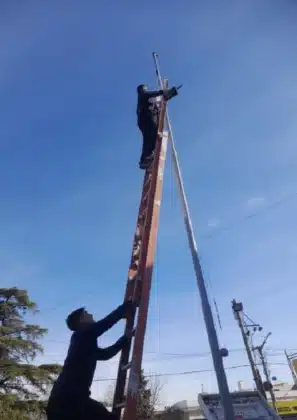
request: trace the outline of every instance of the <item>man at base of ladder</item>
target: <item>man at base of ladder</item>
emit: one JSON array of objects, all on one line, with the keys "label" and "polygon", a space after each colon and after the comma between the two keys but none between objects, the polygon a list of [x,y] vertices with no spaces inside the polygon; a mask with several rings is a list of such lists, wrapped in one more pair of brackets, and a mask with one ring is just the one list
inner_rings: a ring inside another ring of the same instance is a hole
[{"label": "man at base of ladder", "polygon": [[178,88],[174,87],[167,89],[156,91],[148,91],[146,85],[139,85],[137,88],[138,99],[137,108],[137,112],[138,126],[143,136],[143,143],[142,152],[139,164],[140,169],[147,169],[153,160],[157,137],[158,134],[163,135],[158,133],[158,127],[161,101],[162,97],[167,101],[178,95]]},{"label": "man at base of ladder", "polygon": [[61,372],[52,389],[47,408],[47,416],[48,420],[114,420],[114,415],[106,409],[104,405],[90,398],[90,390],[98,360],[108,360],[112,358],[128,344],[132,336],[132,332],[127,336],[123,336],[112,346],[105,348],[98,348],[96,339],[122,319],[130,316],[135,309],[135,305],[131,301],[127,301],[120,306],[106,317],[99,321],[95,322],[92,315],[87,312],[84,308],[77,309],[70,314],[66,321],[68,328],[73,331],[67,356]]}]

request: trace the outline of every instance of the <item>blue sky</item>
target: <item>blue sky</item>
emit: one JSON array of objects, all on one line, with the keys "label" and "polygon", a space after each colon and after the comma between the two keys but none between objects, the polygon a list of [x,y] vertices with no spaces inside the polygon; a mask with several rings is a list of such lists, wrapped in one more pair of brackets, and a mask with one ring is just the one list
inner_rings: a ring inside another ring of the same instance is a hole
[{"label": "blue sky", "polygon": [[[45,361],[63,361],[69,337],[64,322],[67,313],[77,306],[85,305],[100,318],[122,301],[143,174],[138,168],[141,140],[135,121],[135,87],[144,81],[152,87],[156,84],[151,52],[159,51],[164,75],[174,84],[184,84],[181,94],[170,105],[170,113],[203,268],[211,296],[216,297],[223,326],[219,334],[221,344],[231,349],[242,349],[239,332],[232,315],[230,301],[234,298],[244,301],[246,312],[273,334],[269,342],[270,349],[297,348],[296,338],[292,325],[296,315],[296,270],[297,244],[295,223],[296,215],[297,147],[296,4],[291,1],[238,1],[140,2],[108,2],[54,0],[50,4],[34,1],[19,3],[3,1],[0,7],[0,174],[1,178],[0,239],[0,269],[2,285],[26,288],[42,310],[35,320],[50,330],[45,342]],[[144,368],[151,373],[168,373],[212,368],[211,357],[185,356],[209,351],[194,275],[169,155],[167,162],[160,226],[144,360]],[[195,400],[203,382],[205,391],[217,389],[213,372],[193,375],[161,378],[163,384],[162,401],[168,403],[181,399]],[[288,380],[289,374],[281,355],[271,350],[271,370],[277,377]],[[238,379],[251,383],[249,369],[228,370],[229,386],[234,389]],[[113,378],[116,370],[116,361],[100,366],[97,377]],[[244,351],[230,352],[226,367],[246,363]],[[102,338],[102,343],[109,343],[122,333],[122,324]],[[93,395],[98,398],[104,394],[108,382],[94,384]]]}]

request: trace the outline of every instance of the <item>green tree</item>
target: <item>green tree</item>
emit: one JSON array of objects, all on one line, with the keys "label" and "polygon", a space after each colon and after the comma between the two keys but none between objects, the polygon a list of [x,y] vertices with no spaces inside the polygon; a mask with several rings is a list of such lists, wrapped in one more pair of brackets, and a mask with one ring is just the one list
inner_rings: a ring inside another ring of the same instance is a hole
[{"label": "green tree", "polygon": [[[39,365],[33,364],[35,358],[39,355],[43,353],[43,348],[39,342],[47,332],[47,330],[36,325],[26,323],[24,317],[29,313],[37,313],[37,307],[35,303],[31,301],[26,291],[15,288],[0,288],[0,394],[1,408],[6,407],[7,413],[10,409],[15,413],[10,415],[9,419],[26,419],[28,413],[38,410],[42,410],[44,406],[44,402],[39,400],[46,392],[60,370],[60,366],[55,364]],[[3,419],[5,414],[2,413],[1,419]]]},{"label": "green tree", "polygon": [[106,408],[108,408],[112,407],[114,394],[114,387],[113,385],[109,385],[106,390],[105,393],[104,397],[102,402]]},{"label": "green tree", "polygon": [[[137,420],[144,420],[152,418],[154,415],[156,407],[159,402],[160,394],[162,387],[157,379],[153,380],[150,378],[145,377],[143,370],[141,372],[139,390],[137,400]],[[103,404],[107,407],[111,407],[113,403],[114,391],[114,386],[110,385],[106,390],[105,395],[103,400]]]},{"label": "green tree", "polygon": [[145,377],[143,370],[142,369],[140,377],[140,383],[138,395],[137,406],[137,418],[140,420],[151,419],[154,415],[157,404],[158,404],[161,390],[161,386],[158,380],[153,381],[149,378]]}]

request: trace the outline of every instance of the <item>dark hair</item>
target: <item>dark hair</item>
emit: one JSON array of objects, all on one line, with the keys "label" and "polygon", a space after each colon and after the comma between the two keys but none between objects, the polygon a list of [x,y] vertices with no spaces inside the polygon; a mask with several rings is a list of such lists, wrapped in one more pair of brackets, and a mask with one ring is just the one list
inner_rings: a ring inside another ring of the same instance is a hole
[{"label": "dark hair", "polygon": [[76,331],[81,315],[85,312],[85,308],[80,308],[76,310],[75,310],[69,314],[66,320],[66,323],[68,327],[71,331]]}]

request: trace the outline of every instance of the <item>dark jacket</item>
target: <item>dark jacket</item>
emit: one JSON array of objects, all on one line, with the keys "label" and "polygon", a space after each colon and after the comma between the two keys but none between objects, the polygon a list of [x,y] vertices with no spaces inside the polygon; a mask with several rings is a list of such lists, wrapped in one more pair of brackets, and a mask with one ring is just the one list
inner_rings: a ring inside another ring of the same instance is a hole
[{"label": "dark jacket", "polygon": [[173,88],[163,90],[153,91],[139,90],[138,97],[137,108],[138,126],[142,125],[152,120],[156,123],[156,121],[159,115],[161,102],[156,99],[161,96],[167,101],[178,95],[178,91],[176,87],[171,87]]},{"label": "dark jacket", "polygon": [[116,355],[122,348],[126,341],[126,337],[122,337],[112,346],[105,348],[98,348],[96,339],[109,329],[123,317],[123,307],[122,305],[105,318],[80,330],[73,333],[65,362],[61,372],[53,387],[51,395],[51,399],[67,396],[72,396],[75,398],[82,398],[90,396],[90,390],[96,367],[97,360],[108,360]]},{"label": "dark jacket", "polygon": [[160,91],[143,91],[138,94],[137,109],[137,113],[138,121],[144,120],[148,118],[153,118],[157,116],[160,110],[160,104],[156,99],[157,97],[162,96],[164,92],[163,90],[158,90]]}]

